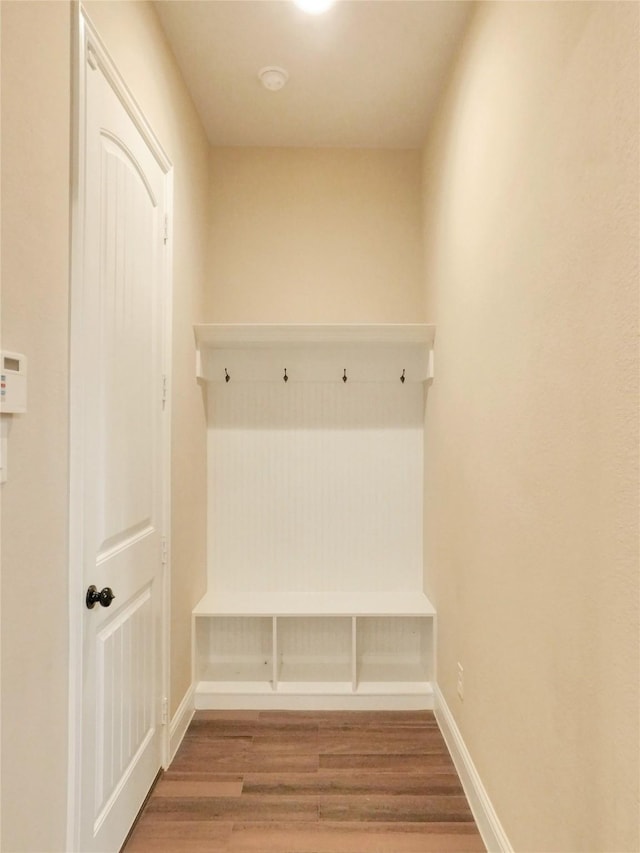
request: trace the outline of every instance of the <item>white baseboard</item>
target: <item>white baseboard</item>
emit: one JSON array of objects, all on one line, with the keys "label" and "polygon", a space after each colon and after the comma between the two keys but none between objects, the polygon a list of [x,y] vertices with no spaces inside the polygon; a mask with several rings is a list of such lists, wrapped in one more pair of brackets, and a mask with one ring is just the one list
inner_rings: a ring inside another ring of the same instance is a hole
[{"label": "white baseboard", "polygon": [[170,723],[169,738],[169,765],[172,761],[182,741],[195,712],[195,686],[192,684],[186,693]]},{"label": "white baseboard", "polygon": [[419,690],[412,685],[413,690],[404,689],[402,684],[367,684],[354,693],[349,685],[334,683],[294,683],[282,684],[274,691],[268,684],[251,682],[199,682],[195,688],[194,704],[197,710],[373,710],[432,710],[434,706],[433,691],[430,683],[421,683]]},{"label": "white baseboard", "polygon": [[501,824],[450,710],[439,687],[434,685],[435,715],[461,781],[480,833],[489,853],[513,853],[513,849]]}]

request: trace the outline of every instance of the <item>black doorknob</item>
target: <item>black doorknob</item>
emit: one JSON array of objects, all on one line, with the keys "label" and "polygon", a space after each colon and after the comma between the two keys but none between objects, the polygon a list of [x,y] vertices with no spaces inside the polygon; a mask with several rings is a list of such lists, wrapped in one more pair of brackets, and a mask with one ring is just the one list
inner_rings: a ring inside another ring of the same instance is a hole
[{"label": "black doorknob", "polygon": [[88,589],[86,595],[86,605],[88,609],[93,609],[96,603],[98,603],[104,607],[109,607],[112,601],[116,597],[110,587],[106,587],[99,591],[95,585],[91,585]]}]

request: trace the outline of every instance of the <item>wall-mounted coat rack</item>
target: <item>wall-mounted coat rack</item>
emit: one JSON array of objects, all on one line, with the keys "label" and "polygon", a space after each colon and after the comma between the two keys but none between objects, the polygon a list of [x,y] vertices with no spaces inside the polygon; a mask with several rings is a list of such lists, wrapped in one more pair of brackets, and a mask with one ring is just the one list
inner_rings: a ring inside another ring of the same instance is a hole
[{"label": "wall-mounted coat rack", "polygon": [[[227,383],[231,381],[231,377],[225,367],[224,376],[224,381]],[[282,378],[285,384],[288,382],[290,378],[287,372],[287,368],[284,369],[284,374]],[[348,380],[347,372],[346,368],[343,370],[342,381],[345,384]],[[406,380],[405,370],[404,368],[402,374],[400,377],[400,381],[403,385]]]},{"label": "wall-mounted coat rack", "polygon": [[426,382],[434,378],[433,349],[436,327],[427,324],[349,325],[265,325],[203,324],[194,327],[197,349],[196,373],[199,380],[206,382],[341,382],[345,387],[354,382]]}]

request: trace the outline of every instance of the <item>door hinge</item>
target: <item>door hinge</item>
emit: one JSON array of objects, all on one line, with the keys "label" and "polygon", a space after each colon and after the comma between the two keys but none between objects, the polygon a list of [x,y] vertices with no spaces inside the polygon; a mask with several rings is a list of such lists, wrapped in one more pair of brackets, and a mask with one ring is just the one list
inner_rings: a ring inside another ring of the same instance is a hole
[{"label": "door hinge", "polygon": [[97,59],[93,46],[90,43],[87,47],[87,52],[86,56],[88,64],[91,69],[96,70],[98,66]]},{"label": "door hinge", "polygon": [[166,566],[168,562],[168,545],[167,538],[163,536],[161,540],[161,565]]},{"label": "door hinge", "polygon": [[163,374],[162,379],[162,391],[161,398],[163,410],[165,408],[168,397],[168,376]]},{"label": "door hinge", "polygon": [[161,704],[161,725],[167,725],[168,721],[168,697],[163,697]]},{"label": "door hinge", "polygon": [[165,246],[168,242],[169,236],[169,219],[168,214],[165,214],[164,219],[164,242]]}]

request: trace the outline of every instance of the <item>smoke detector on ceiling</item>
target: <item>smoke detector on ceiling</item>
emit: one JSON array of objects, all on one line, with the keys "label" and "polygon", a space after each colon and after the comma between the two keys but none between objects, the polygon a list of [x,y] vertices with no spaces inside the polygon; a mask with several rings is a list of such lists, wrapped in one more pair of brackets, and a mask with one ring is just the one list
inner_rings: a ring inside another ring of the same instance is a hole
[{"label": "smoke detector on ceiling", "polygon": [[283,68],[275,66],[268,66],[259,71],[258,76],[264,88],[270,91],[277,91],[283,88],[289,78],[288,72]]}]

